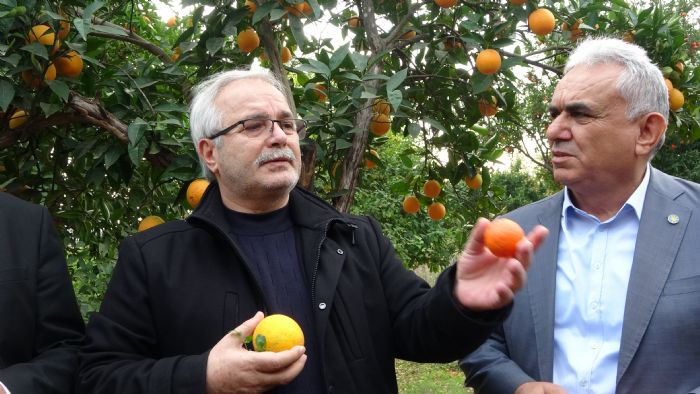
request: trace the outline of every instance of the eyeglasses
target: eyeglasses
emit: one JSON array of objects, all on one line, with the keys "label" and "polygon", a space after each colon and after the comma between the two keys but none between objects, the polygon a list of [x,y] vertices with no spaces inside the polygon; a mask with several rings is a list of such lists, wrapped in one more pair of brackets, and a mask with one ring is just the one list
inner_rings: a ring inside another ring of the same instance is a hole
[{"label": "eyeglasses", "polygon": [[217,132],[209,138],[213,139],[226,134],[240,125],[243,127],[238,131],[247,137],[252,138],[256,138],[265,132],[272,132],[274,127],[274,123],[277,123],[283,132],[289,136],[296,134],[298,134],[299,138],[303,139],[305,135],[305,130],[307,126],[307,121],[300,119],[285,119],[281,120],[271,119],[243,119],[222,130]]}]

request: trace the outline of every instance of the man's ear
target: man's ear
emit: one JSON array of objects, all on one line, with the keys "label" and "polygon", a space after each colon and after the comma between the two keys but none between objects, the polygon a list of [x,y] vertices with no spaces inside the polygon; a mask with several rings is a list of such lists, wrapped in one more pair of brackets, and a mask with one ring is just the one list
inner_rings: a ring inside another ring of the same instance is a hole
[{"label": "man's ear", "polygon": [[641,117],[639,121],[639,133],[637,138],[636,153],[641,156],[649,155],[654,149],[665,132],[667,125],[666,121],[660,113],[656,112],[652,112]]},{"label": "man's ear", "polygon": [[207,167],[214,175],[218,175],[218,163],[217,150],[214,141],[209,139],[204,138],[199,140],[197,147],[198,154]]}]

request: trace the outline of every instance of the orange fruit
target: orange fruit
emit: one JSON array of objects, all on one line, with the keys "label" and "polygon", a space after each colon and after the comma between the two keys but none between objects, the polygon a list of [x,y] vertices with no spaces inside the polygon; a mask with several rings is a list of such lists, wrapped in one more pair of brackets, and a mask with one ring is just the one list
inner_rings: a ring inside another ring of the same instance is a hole
[{"label": "orange fruit", "polygon": [[505,257],[509,258],[515,256],[517,244],[521,239],[525,237],[525,233],[518,223],[506,218],[498,218],[489,223],[488,227],[484,230],[484,243],[493,254],[499,257]]},{"label": "orange fruit", "polygon": [[409,214],[413,214],[417,213],[420,209],[420,203],[418,199],[414,196],[410,195],[405,197],[402,204],[404,212],[408,213]]},{"label": "orange fruit", "polygon": [[279,352],[290,349],[297,345],[304,346],[304,335],[300,327],[296,321],[288,316],[280,314],[274,314],[268,316],[261,320],[255,328],[252,337],[254,350],[260,352],[266,351]]},{"label": "orange fruit", "polygon": [[428,197],[433,198],[437,197],[440,193],[441,191],[441,187],[440,183],[436,180],[430,180],[426,181],[423,188],[424,194]]},{"label": "orange fruit", "polygon": [[685,101],[683,93],[679,90],[675,88],[674,88],[670,91],[669,96],[669,102],[670,108],[672,111],[676,111],[680,109],[684,105],[684,101]]},{"label": "orange fruit", "polygon": [[209,185],[209,181],[205,179],[196,179],[190,183],[187,189],[186,194],[186,198],[188,203],[193,209],[198,206],[205,191]]},{"label": "orange fruit", "polygon": [[26,111],[18,109],[14,111],[10,118],[8,124],[9,129],[13,129],[17,128],[21,126],[29,120],[29,116],[26,112]]},{"label": "orange fruit", "polygon": [[237,40],[238,46],[240,50],[246,53],[249,53],[256,49],[260,44],[260,39],[256,31],[252,27],[238,33]]},{"label": "orange fruit", "polygon": [[672,81],[666,78],[664,78],[664,81],[668,90],[670,96],[670,93],[674,87],[673,86]]},{"label": "orange fruit", "polygon": [[373,104],[372,108],[373,112],[380,114],[388,115],[391,111],[391,106],[386,100],[380,99],[376,99]]},{"label": "orange fruit", "polygon": [[466,177],[464,180],[466,184],[470,189],[474,190],[478,189],[482,186],[483,180],[481,174],[477,173],[473,178]]},{"label": "orange fruit", "polygon": [[433,202],[432,204],[428,206],[427,211],[429,217],[434,221],[438,221],[444,218],[446,214],[446,210],[443,204],[439,202]]},{"label": "orange fruit", "polygon": [[34,25],[31,29],[28,35],[29,44],[37,41],[44,45],[55,45],[55,35],[49,26],[43,25]]},{"label": "orange fruit", "polygon": [[437,5],[442,8],[449,8],[454,6],[457,4],[458,0],[434,0]]},{"label": "orange fruit", "polygon": [[71,25],[69,21],[67,20],[60,20],[59,22],[60,28],[58,34],[59,39],[64,40],[68,35],[70,31]]},{"label": "orange fruit", "polygon": [[43,81],[55,80],[57,73],[56,67],[54,64],[50,64],[45,70],[43,79],[33,70],[24,70],[21,74],[22,79],[29,85],[34,88],[38,88],[42,85]]},{"label": "orange fruit", "polygon": [[399,38],[400,39],[405,40],[409,40],[415,37],[417,33],[413,30],[409,30],[401,35]]},{"label": "orange fruit", "polygon": [[296,5],[295,8],[302,14],[307,17],[313,14],[313,8],[305,1],[301,3]]},{"label": "orange fruit", "polygon": [[454,49],[460,49],[464,46],[462,44],[461,39],[460,39],[456,37],[448,37],[443,40],[444,49],[447,51]]},{"label": "orange fruit", "polygon": [[497,101],[495,97],[491,95],[491,100],[490,104],[486,99],[480,99],[478,103],[478,108],[481,115],[486,117],[493,116],[497,113]]},{"label": "orange fruit", "polygon": [[361,24],[361,23],[360,19],[356,16],[351,16],[353,17],[349,18],[347,22],[349,27],[352,28],[356,28],[360,26]]},{"label": "orange fruit", "polygon": [[74,78],[80,75],[82,71],[83,67],[83,61],[80,55],[75,51],[70,51],[65,55],[55,60],[55,64],[58,75],[60,75]]},{"label": "orange fruit", "polygon": [[174,16],[172,16],[167,20],[166,25],[169,27],[174,27],[177,23],[177,18]]},{"label": "orange fruit", "polygon": [[528,1],[526,0],[510,0],[510,4],[515,5],[522,5],[526,3]]},{"label": "orange fruit", "polygon": [[328,98],[325,92],[327,89],[324,84],[316,84],[314,87],[314,92],[317,96],[319,101],[324,101]]},{"label": "orange fruit", "polygon": [[[368,169],[372,169],[376,167],[377,165],[375,162],[370,159],[365,159],[365,168]],[[370,149],[370,155],[374,156],[377,158],[379,158],[377,151],[372,149],[371,151]]]},{"label": "orange fruit", "polygon": [[540,8],[532,12],[528,17],[528,22],[530,30],[534,33],[538,35],[544,36],[550,33],[554,30],[556,23],[555,18],[553,14],[550,10],[544,8]]},{"label": "orange fruit", "polygon": [[280,51],[280,58],[282,62],[283,63],[287,63],[292,59],[292,55],[291,50],[287,47],[282,47]]},{"label": "orange fruit", "polygon": [[151,228],[164,223],[164,221],[161,217],[153,215],[152,215],[144,218],[143,218],[139,224],[138,229],[139,232],[144,231]]},{"label": "orange fruit", "polygon": [[170,59],[174,62],[175,62],[179,59],[180,55],[181,54],[175,53],[173,53],[170,57]]},{"label": "orange fruit", "polygon": [[378,113],[373,116],[371,120],[369,125],[369,129],[372,134],[376,136],[383,136],[390,130],[391,122],[390,117],[382,113]]},{"label": "orange fruit", "polygon": [[680,73],[682,74],[684,70],[685,66],[683,62],[681,61],[679,61],[675,63],[673,67],[675,69]]},{"label": "orange fruit", "polygon": [[623,34],[622,40],[629,43],[634,43],[635,41],[634,37],[635,33],[632,31],[628,31]]},{"label": "orange fruit", "polygon": [[477,70],[483,74],[487,75],[491,75],[497,73],[501,66],[501,57],[497,50],[491,49],[485,49],[480,52],[477,56],[476,61],[476,66]]},{"label": "orange fruit", "polygon": [[246,0],[245,3],[245,8],[246,6],[251,14],[255,12],[257,8],[257,3],[251,0]]}]

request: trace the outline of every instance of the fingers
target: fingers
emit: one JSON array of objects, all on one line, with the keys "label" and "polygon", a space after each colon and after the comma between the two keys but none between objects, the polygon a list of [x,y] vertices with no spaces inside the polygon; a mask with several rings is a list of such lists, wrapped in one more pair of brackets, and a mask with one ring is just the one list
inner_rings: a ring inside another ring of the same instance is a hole
[{"label": "fingers", "polygon": [[295,346],[291,349],[275,353],[273,352],[263,352],[257,353],[258,356],[256,362],[256,370],[265,373],[271,373],[285,369],[303,357],[305,360],[305,347],[301,346]]},{"label": "fingers", "polygon": [[549,230],[545,227],[541,225],[537,225],[528,233],[527,237],[533,245],[533,248],[536,250],[544,241],[549,234]]},{"label": "fingers", "polygon": [[476,255],[482,253],[484,249],[484,232],[490,221],[482,217],[478,219],[475,225],[472,230],[468,240],[465,246],[464,253],[472,255]]},{"label": "fingers", "polygon": [[519,242],[516,249],[516,257],[523,265],[528,270],[535,250],[542,244],[548,235],[549,231],[546,227],[537,224],[528,234],[528,235]]},{"label": "fingers", "polygon": [[228,336],[232,336],[233,337],[242,344],[244,343],[246,337],[250,336],[253,332],[258,323],[263,319],[264,315],[262,312],[258,311],[253,317],[247,320],[230,332]]}]

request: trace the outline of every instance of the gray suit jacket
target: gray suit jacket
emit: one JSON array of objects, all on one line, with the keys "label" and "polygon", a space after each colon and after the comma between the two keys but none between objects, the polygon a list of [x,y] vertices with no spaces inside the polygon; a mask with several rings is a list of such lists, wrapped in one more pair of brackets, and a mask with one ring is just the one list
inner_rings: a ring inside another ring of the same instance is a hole
[{"label": "gray suit jacket", "polygon": [[[652,168],[640,224],[626,300],[617,374],[617,393],[700,393],[700,185],[670,176]],[[518,386],[529,381],[552,381],[553,367],[554,298],[557,254],[563,191],[505,215],[521,224],[526,232],[539,223],[550,230],[549,237],[536,253],[525,288],[516,295],[511,315],[486,343],[459,363],[467,378],[466,383],[480,393],[492,394],[513,393]]]}]

